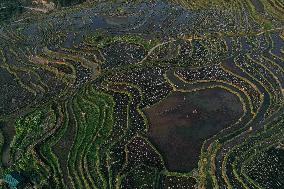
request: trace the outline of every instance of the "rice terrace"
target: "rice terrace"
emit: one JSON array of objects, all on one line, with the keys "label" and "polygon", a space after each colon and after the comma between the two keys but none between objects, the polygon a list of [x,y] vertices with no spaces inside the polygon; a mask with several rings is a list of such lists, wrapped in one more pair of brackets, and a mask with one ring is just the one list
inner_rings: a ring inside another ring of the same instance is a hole
[{"label": "rice terrace", "polygon": [[171,189],[284,189],[284,0],[0,0],[0,189]]}]

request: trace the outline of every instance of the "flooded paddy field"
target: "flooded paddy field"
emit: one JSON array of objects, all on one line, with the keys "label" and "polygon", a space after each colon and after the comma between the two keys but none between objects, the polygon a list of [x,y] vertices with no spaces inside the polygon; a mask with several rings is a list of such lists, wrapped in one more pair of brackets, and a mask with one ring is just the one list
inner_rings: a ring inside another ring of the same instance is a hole
[{"label": "flooded paddy field", "polygon": [[17,8],[7,0],[0,4],[0,113],[1,139],[0,188],[9,188],[12,184],[6,179],[15,174],[24,178],[24,188],[60,188],[133,189],[138,188],[147,189],[238,188],[283,188],[283,120],[284,98],[283,94],[284,78],[284,4],[279,0],[249,0],[245,1],[197,0],[109,1],[77,1],[55,0],[30,2],[22,0],[17,0]]},{"label": "flooded paddy field", "polygon": [[242,116],[242,106],[237,97],[223,89],[207,89],[191,93],[183,93],[181,92],[173,93],[164,100],[150,108],[145,110],[146,115],[149,119],[149,134],[150,140],[154,142],[165,157],[168,169],[172,171],[185,172],[197,167],[200,153],[203,142],[225,128],[236,122]]}]

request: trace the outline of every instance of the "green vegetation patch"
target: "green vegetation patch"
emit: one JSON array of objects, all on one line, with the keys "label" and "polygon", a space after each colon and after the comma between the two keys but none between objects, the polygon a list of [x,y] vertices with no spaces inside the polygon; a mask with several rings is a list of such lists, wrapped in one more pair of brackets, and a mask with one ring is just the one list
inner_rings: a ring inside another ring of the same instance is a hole
[{"label": "green vegetation patch", "polygon": [[158,44],[159,44],[160,40],[158,39],[151,39],[147,40],[142,37],[141,35],[135,34],[128,34],[118,35],[112,36],[100,31],[99,31],[90,37],[86,40],[96,47],[100,49],[102,49],[113,43],[120,42],[128,43],[132,43],[136,44],[141,45],[147,50],[149,50]]},{"label": "green vegetation patch", "polygon": [[21,135],[25,133],[27,133],[37,128],[38,128],[39,125],[44,117],[44,115],[42,111],[36,111],[30,114],[25,117],[22,117],[16,121],[15,127],[16,129],[16,134],[17,136]]}]

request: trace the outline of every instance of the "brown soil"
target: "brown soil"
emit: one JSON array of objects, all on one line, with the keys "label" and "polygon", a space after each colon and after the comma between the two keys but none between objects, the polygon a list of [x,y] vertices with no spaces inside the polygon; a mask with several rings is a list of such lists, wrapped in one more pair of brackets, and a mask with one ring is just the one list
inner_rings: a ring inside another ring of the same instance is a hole
[{"label": "brown soil", "polygon": [[73,111],[69,105],[68,108],[68,112],[69,116],[68,129],[66,133],[64,133],[63,137],[58,141],[59,142],[52,147],[53,151],[58,158],[58,160],[62,170],[65,183],[67,184],[68,188],[71,188],[71,182],[68,176],[68,157],[70,150],[72,146],[75,135],[76,129],[76,122],[74,116]]}]

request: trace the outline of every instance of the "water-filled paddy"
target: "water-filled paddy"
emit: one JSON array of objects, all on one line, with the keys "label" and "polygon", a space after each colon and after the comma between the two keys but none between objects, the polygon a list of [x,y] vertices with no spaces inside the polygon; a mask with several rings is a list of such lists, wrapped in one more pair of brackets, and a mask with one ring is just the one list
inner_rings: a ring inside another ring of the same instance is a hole
[{"label": "water-filled paddy", "polygon": [[146,110],[146,114],[149,119],[150,124],[149,133],[149,137],[165,157],[166,164],[170,170],[175,171],[187,172],[198,166],[197,165],[200,152],[203,141],[217,133],[221,130],[236,122],[241,116],[243,111],[241,103],[238,98],[238,97],[223,89],[217,88],[213,89],[207,89],[191,93],[174,92],[161,102]]}]

